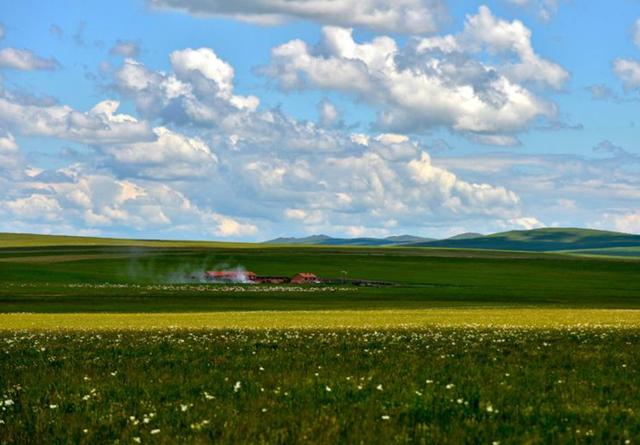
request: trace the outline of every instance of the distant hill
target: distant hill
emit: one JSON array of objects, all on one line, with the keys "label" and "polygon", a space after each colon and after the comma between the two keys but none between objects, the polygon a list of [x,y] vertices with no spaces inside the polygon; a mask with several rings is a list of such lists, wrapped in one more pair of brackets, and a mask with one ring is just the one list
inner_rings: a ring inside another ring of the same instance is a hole
[{"label": "distant hill", "polygon": [[435,240],[433,239],[408,235],[392,236],[385,238],[374,238],[370,237],[352,238],[335,238],[324,235],[311,235],[313,236],[299,238],[291,237],[282,237],[264,242],[267,244],[286,244],[309,245],[340,246],[382,246],[401,245],[413,243],[423,243]]},{"label": "distant hill", "polygon": [[640,235],[635,235],[616,232],[574,228],[546,228],[539,229],[504,232],[472,238],[455,238],[425,242],[412,243],[407,245],[413,247],[465,248],[503,250],[540,251],[554,251],[592,249],[601,249],[617,247],[640,247]]},{"label": "distant hill", "polygon": [[485,236],[484,235],[480,233],[468,232],[466,232],[447,238],[447,240],[457,240],[470,239],[477,238]]}]

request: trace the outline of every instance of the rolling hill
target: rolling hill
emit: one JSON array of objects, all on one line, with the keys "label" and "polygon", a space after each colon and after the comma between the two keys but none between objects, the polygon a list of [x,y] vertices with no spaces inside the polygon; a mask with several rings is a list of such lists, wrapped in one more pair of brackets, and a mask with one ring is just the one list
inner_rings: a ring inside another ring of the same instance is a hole
[{"label": "rolling hill", "polygon": [[470,238],[460,238],[456,237],[444,240],[413,243],[406,245],[413,247],[425,247],[479,249],[506,250],[535,251],[541,252],[548,251],[578,251],[584,249],[605,249],[627,247],[640,247],[640,235],[635,235],[623,233],[588,229],[570,228],[545,228],[541,229],[501,232],[489,235]]},{"label": "rolling hill", "polygon": [[434,241],[436,239],[420,237],[409,235],[391,236],[384,238],[373,238],[369,237],[353,238],[335,238],[325,235],[311,235],[313,236],[299,238],[291,237],[282,237],[271,240],[265,242],[265,244],[310,245],[333,246],[394,246]]}]

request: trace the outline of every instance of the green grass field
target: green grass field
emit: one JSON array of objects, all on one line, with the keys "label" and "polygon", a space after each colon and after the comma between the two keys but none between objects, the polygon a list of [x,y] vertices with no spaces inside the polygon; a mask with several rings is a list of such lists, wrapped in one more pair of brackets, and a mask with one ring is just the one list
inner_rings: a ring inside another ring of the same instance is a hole
[{"label": "green grass field", "polygon": [[[637,364],[640,356],[640,261],[636,258],[456,249],[272,246],[61,238],[0,236],[0,444],[27,443],[525,443],[637,443],[640,438]],[[368,288],[349,285],[283,286],[184,284],[185,276],[201,270],[240,266],[261,274],[292,275],[303,270],[338,279],[344,269],[349,277],[393,282],[393,286]]]}]

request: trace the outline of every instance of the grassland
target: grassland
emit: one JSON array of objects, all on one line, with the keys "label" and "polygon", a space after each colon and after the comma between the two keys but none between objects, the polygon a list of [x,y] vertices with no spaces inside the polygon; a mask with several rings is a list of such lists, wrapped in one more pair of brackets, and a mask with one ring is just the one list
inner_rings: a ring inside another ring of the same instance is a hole
[{"label": "grassland", "polygon": [[[0,312],[194,312],[246,310],[279,310],[412,309],[449,306],[524,305],[532,306],[634,308],[640,306],[640,261],[633,259],[597,258],[557,254],[439,249],[381,248],[271,247],[166,248],[95,246],[0,248]],[[348,271],[348,277],[388,281],[395,285],[387,288],[363,288],[332,292],[305,293],[265,291],[261,292],[237,292],[203,291],[202,286],[177,286],[189,273],[225,266],[229,267],[242,266],[259,274],[292,275],[301,271],[314,272],[321,276],[339,278],[342,270]]]},{"label": "grassland", "polygon": [[[640,437],[638,364],[640,360],[640,265],[639,259],[547,253],[451,249],[214,245],[116,240],[103,246],[101,239],[48,239],[4,240],[0,240],[0,303],[0,444],[29,443],[444,443],[637,443]],[[388,287],[360,288],[348,285],[290,286],[216,285],[185,282],[185,277],[202,270],[241,266],[261,274],[290,275],[303,270],[338,279],[343,269],[349,277],[393,282]]]},{"label": "grassland", "polygon": [[39,331],[89,331],[138,330],[143,331],[163,329],[180,330],[223,329],[328,329],[401,329],[408,330],[445,327],[500,328],[517,328],[548,329],[561,327],[596,328],[640,328],[640,310],[596,309],[545,309],[524,307],[520,308],[443,308],[408,310],[281,311],[252,311],[189,313],[70,313],[58,314],[10,313],[0,314],[0,331],[18,331],[22,330]]},{"label": "grassland", "polygon": [[290,443],[534,443],[635,443],[640,435],[638,357],[640,353],[640,331],[632,329],[478,329],[468,328],[394,331],[260,330],[150,331],[144,335],[130,332],[0,332],[0,379],[1,383],[0,443]]}]

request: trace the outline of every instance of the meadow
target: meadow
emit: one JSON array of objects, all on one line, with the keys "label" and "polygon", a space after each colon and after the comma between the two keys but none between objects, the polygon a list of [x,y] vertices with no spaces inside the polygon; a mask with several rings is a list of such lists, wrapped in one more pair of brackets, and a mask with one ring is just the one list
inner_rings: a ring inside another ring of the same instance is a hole
[{"label": "meadow", "polygon": [[364,443],[533,443],[636,443],[640,436],[638,358],[640,351],[640,330],[612,328],[501,329],[436,327],[425,330],[177,330],[122,331],[50,332],[17,331],[0,333],[1,377],[0,443]]},{"label": "meadow", "polygon": [[[0,241],[0,443],[366,443],[534,443],[637,443],[640,439],[640,380],[637,369],[640,356],[640,260],[636,259],[564,254],[453,249],[262,246],[145,241],[123,246],[124,239],[105,246],[100,239],[40,238],[10,238],[5,246]],[[345,269],[349,278],[390,281],[390,287],[360,287],[338,283],[310,286],[216,285],[188,282],[185,277],[200,270],[240,266],[260,274],[291,275],[302,270],[337,279]]]}]

